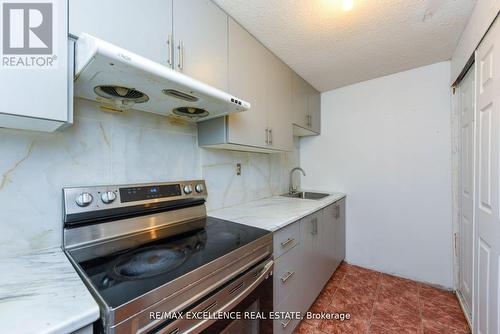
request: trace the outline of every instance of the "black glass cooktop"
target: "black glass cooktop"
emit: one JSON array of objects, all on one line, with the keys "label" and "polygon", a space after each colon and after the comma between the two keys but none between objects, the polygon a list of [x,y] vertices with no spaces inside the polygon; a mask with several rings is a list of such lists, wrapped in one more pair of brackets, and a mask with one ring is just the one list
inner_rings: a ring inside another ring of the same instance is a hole
[{"label": "black glass cooktop", "polygon": [[214,218],[208,217],[199,222],[199,226],[206,226],[196,230],[143,244],[135,248],[131,248],[93,259],[79,262],[80,265],[108,305],[112,307],[117,307],[129,301],[202,266],[243,246],[271,232],[261,229]]}]

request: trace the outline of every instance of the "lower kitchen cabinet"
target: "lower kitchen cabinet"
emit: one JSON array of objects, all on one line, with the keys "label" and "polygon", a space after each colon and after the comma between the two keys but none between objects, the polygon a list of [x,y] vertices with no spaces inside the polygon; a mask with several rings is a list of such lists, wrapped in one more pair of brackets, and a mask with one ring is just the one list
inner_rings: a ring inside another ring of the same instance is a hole
[{"label": "lower kitchen cabinet", "polygon": [[336,226],[335,230],[336,242],[336,252],[335,250],[336,258],[336,262],[335,268],[344,260],[346,253],[346,217],[345,202],[345,198],[333,204],[338,206],[338,215],[336,215]]},{"label": "lower kitchen cabinet", "polygon": [[323,209],[323,220],[326,232],[322,242],[326,265],[330,269],[329,276],[332,274],[345,257],[345,199],[342,199],[334,203]]},{"label": "lower kitchen cabinet", "polygon": [[[273,295],[275,312],[307,312],[335,270],[345,257],[345,199],[340,199],[332,204],[277,231],[273,235],[274,245],[275,265],[273,279],[274,288]],[[274,333],[291,333],[300,321],[293,319],[276,319],[274,323]]]},{"label": "lower kitchen cabinet", "polygon": [[[273,334],[288,334],[293,332],[295,328],[299,323],[301,319],[290,318],[285,319],[275,319],[273,322]],[[300,303],[300,299],[295,296],[297,295],[289,295],[286,299],[281,302],[281,304],[277,305],[274,310],[276,312],[286,312],[291,315],[293,313],[298,312],[301,305]]]},{"label": "lower kitchen cabinet", "polygon": [[302,310],[307,310],[319,294],[323,287],[324,269],[324,257],[322,249],[322,243],[320,240],[321,234],[325,231],[319,231],[324,229],[322,215],[322,211],[319,211],[304,218],[300,221],[300,243],[302,263],[302,269],[304,273],[301,292],[302,296],[301,301]]},{"label": "lower kitchen cabinet", "polygon": [[[301,296],[298,292],[302,289],[301,284],[301,276],[303,272],[301,266],[300,247],[293,247],[290,251],[275,259],[274,279],[273,283],[274,285],[273,290],[274,312],[297,312],[301,307]],[[273,325],[274,333],[291,333],[299,321],[295,319],[276,319]],[[297,222],[293,225],[299,225]]]}]

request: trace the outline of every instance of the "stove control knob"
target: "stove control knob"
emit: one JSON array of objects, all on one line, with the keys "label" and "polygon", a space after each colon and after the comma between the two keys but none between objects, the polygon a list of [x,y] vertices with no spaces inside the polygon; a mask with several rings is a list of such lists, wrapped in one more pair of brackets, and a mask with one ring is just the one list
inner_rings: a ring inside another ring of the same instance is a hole
[{"label": "stove control knob", "polygon": [[85,207],[89,205],[93,200],[93,196],[89,193],[84,192],[86,193],[81,193],[76,199],[76,204],[81,207]]},{"label": "stove control knob", "polygon": [[102,192],[101,198],[102,202],[106,204],[112,203],[116,198],[116,194],[112,191],[108,191],[103,193]]},{"label": "stove control knob", "polygon": [[183,189],[184,193],[187,194],[191,194],[193,190],[191,185],[185,185]]},{"label": "stove control knob", "polygon": [[204,191],[204,187],[203,184],[197,184],[195,187],[195,191],[198,193],[202,193]]}]

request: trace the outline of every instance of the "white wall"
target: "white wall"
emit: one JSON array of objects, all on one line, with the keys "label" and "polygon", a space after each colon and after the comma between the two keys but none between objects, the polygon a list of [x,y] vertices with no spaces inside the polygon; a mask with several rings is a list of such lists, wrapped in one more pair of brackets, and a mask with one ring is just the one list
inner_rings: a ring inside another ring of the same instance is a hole
[{"label": "white wall", "polygon": [[450,288],[452,284],[451,160],[450,99],[450,62],[442,62],[322,93],[322,123],[321,136],[302,139],[300,145],[300,162],[308,175],[301,180],[304,188],[347,192],[347,261],[356,264],[389,273]]},{"label": "white wall", "polygon": [[[196,126],[174,122],[169,118],[144,112],[130,111],[124,114],[101,113],[96,103],[77,99],[75,103],[75,124],[64,131],[53,133],[45,133],[4,129],[0,130],[0,257],[8,256],[61,245],[62,225],[61,200],[61,187],[68,186],[153,182],[200,178],[206,178],[209,210],[285,192],[288,186],[287,170],[298,164],[298,150],[289,154],[275,154],[243,153],[227,151],[212,151],[198,148]],[[242,176],[236,176],[236,163],[242,163]]]}]

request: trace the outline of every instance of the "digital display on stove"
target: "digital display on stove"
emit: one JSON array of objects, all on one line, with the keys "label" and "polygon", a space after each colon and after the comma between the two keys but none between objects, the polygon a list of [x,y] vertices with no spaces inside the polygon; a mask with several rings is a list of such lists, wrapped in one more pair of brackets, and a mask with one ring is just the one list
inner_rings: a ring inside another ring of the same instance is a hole
[{"label": "digital display on stove", "polygon": [[144,186],[121,188],[119,189],[121,201],[122,203],[127,202],[148,200],[152,199],[178,196],[182,195],[181,188],[179,184],[174,184],[170,185],[164,185]]}]

